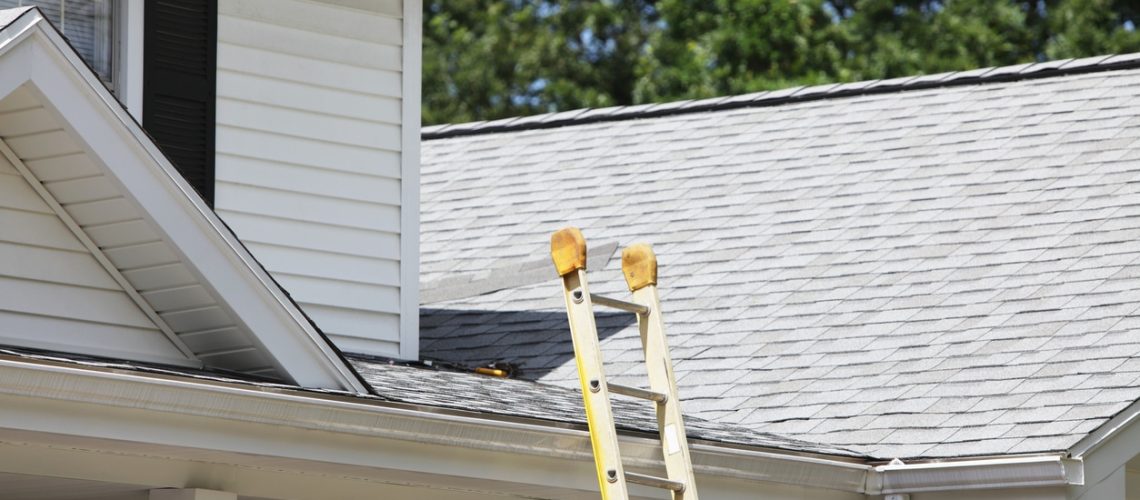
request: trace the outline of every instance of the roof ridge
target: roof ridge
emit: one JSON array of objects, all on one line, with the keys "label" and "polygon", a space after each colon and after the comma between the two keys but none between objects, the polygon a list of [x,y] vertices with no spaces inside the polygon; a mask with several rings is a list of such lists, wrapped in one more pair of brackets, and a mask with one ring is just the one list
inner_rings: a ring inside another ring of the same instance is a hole
[{"label": "roof ridge", "polygon": [[1140,68],[1140,52],[1039,62],[888,79],[794,87],[771,91],[764,91],[741,95],[602,108],[588,108],[497,120],[438,125],[423,127],[420,134],[423,140],[445,139],[451,137],[548,128],[608,121],[614,121],[741,108],[774,106],[794,102],[952,86],[1050,78],[1068,75]]}]

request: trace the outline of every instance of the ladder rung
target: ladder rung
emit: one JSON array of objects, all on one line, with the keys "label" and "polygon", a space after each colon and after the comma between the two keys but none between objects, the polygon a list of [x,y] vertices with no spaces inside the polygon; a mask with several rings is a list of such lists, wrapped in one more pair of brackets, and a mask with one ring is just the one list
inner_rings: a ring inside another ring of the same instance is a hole
[{"label": "ladder rung", "polygon": [[637,314],[646,314],[649,312],[649,308],[644,305],[612,298],[595,294],[591,294],[591,301],[596,304],[630,312]]},{"label": "ladder rung", "polygon": [[683,482],[630,472],[625,473],[627,482],[679,492],[685,491],[685,485]]},{"label": "ladder rung", "polygon": [[610,392],[637,398],[654,401],[660,403],[665,403],[668,399],[667,394],[633,387],[610,383],[607,383],[607,387]]}]

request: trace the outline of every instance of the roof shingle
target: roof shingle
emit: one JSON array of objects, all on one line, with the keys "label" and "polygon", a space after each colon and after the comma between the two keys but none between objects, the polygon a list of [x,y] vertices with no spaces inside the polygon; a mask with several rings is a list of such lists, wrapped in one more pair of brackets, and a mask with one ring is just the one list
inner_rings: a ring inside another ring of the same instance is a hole
[{"label": "roof shingle", "polygon": [[[1051,77],[1002,81],[996,68],[972,84],[933,88],[903,87],[891,93],[858,93],[748,107],[704,110],[685,105],[682,113],[601,121],[427,140],[423,145],[422,200],[422,280],[425,285],[546,256],[548,234],[567,224],[578,225],[592,242],[653,242],[661,264],[662,298],[682,396],[696,415],[815,442],[841,444],[881,458],[946,457],[1065,449],[1140,395],[1140,246],[1140,111],[1140,69],[1071,74],[1028,69]],[[505,360],[522,366],[524,378],[574,386],[575,376],[559,288],[552,272],[545,282],[425,305],[421,349],[424,357],[473,364]],[[635,351],[640,348],[632,322],[606,317],[599,328],[614,382],[638,383]],[[592,268],[594,291],[613,296],[624,294],[617,259]]]}]

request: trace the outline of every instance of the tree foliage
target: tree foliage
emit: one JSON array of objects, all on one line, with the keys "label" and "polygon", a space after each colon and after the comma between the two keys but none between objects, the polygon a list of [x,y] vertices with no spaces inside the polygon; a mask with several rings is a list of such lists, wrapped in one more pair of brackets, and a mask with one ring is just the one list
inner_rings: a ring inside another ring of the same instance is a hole
[{"label": "tree foliage", "polygon": [[460,0],[425,0],[424,33],[423,116],[426,124],[493,119],[579,108],[634,104],[744,93],[790,86],[904,76],[1053,59],[1140,51],[1140,33],[1134,28],[1140,14],[1140,2],[1121,0]]}]

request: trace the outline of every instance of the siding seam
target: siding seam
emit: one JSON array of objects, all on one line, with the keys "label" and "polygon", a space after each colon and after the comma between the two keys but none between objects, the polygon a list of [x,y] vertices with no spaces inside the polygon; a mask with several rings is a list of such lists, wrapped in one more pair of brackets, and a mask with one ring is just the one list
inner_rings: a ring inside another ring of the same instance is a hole
[{"label": "siding seam", "polygon": [[[338,169],[321,166],[293,162],[272,160],[247,154],[234,153],[228,152],[219,152],[218,155],[237,159],[257,161],[270,165],[283,165],[298,168],[305,168],[338,174],[358,176],[379,179],[400,181],[400,177],[361,172],[359,171]],[[236,183],[236,181],[222,180],[219,182]]]},{"label": "siding seam", "polygon": [[[269,80],[275,80],[292,84],[308,86],[320,89],[364,96],[397,99],[401,99],[401,95],[396,95],[380,92],[368,92],[341,87],[320,84],[309,81],[298,80],[274,75],[269,75],[247,71],[234,67],[225,67],[219,66],[218,70],[219,74],[224,73],[232,73],[238,75],[254,77]],[[382,70],[391,73],[401,73],[400,71]]]},{"label": "siding seam", "polygon": [[[322,111],[323,108],[304,108],[284,105],[263,101],[259,101],[241,97],[235,97],[232,95],[219,93],[217,97],[219,101],[229,101],[251,105],[284,110],[295,112],[312,114],[320,116],[364,123],[368,124],[391,125],[399,126],[401,124],[397,121],[368,119]],[[380,99],[396,99],[387,97],[376,97],[371,94],[360,94],[365,96],[374,97]]]},{"label": "siding seam", "polygon": [[320,143],[357,148],[372,151],[380,151],[400,153],[400,150],[387,147],[367,146],[358,144],[342,142],[325,139],[316,139],[308,136],[285,133],[278,131],[271,131],[245,126],[222,123],[217,123],[218,128],[223,128],[255,132],[270,135],[274,135],[290,139],[297,139]]}]

